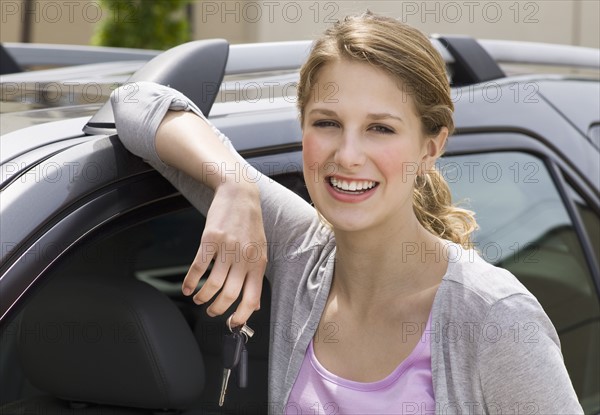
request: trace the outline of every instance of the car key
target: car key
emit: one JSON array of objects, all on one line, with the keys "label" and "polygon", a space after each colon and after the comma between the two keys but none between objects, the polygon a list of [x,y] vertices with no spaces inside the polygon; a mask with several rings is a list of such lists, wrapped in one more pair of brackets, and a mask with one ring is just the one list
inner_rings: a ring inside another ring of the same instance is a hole
[{"label": "car key", "polygon": [[232,369],[235,369],[239,362],[244,348],[244,336],[237,331],[232,331],[232,333],[224,336],[223,347],[223,364],[224,368],[223,373],[222,385],[219,402],[219,406],[223,406],[226,392]]},{"label": "car key", "polygon": [[236,368],[237,384],[238,388],[246,388],[248,379],[247,375],[248,373],[248,353],[244,342],[242,345],[240,360]]}]

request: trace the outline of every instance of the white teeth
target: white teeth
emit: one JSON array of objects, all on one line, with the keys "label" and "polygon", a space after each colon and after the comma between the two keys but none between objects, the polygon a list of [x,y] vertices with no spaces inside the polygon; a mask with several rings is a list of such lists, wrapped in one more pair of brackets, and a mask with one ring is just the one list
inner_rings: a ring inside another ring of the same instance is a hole
[{"label": "white teeth", "polygon": [[335,177],[331,177],[330,181],[333,186],[339,189],[346,191],[360,191],[367,190],[372,188],[377,184],[373,181],[349,181],[336,179]]}]

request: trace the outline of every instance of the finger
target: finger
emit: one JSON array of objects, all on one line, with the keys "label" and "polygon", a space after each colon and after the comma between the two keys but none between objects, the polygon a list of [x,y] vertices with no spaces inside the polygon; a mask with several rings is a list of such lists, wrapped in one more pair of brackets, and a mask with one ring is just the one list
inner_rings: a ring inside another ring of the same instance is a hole
[{"label": "finger", "polygon": [[211,261],[217,254],[216,244],[209,242],[201,241],[199,248],[195,257],[183,281],[182,288],[183,294],[187,296],[191,295],[197,287],[201,278],[209,267]]},{"label": "finger", "polygon": [[231,324],[233,326],[239,326],[245,324],[249,319],[252,313],[260,309],[260,303],[264,274],[264,270],[254,269],[247,275],[243,288],[243,297],[233,316]]},{"label": "finger", "polygon": [[220,257],[218,255],[213,264],[213,267],[207,279],[200,290],[196,294],[193,299],[196,304],[203,304],[209,301],[221,289],[230,270],[231,264],[225,261]]},{"label": "finger", "polygon": [[241,293],[244,282],[245,271],[243,267],[236,264],[234,264],[230,269],[223,287],[220,293],[207,310],[207,313],[211,316],[221,315],[237,300]]}]

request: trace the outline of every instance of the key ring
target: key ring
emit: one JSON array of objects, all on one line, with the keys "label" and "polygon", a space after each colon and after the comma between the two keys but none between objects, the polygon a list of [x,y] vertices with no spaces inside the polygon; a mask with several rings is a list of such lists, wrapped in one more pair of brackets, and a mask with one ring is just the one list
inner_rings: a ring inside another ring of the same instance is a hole
[{"label": "key ring", "polygon": [[[254,334],[254,330],[252,329],[244,323],[239,329],[240,331],[245,337],[246,343]],[[231,326],[231,322],[232,318],[235,313],[231,313],[233,314],[227,319],[226,323],[228,328],[231,333],[233,333],[233,329]]]}]

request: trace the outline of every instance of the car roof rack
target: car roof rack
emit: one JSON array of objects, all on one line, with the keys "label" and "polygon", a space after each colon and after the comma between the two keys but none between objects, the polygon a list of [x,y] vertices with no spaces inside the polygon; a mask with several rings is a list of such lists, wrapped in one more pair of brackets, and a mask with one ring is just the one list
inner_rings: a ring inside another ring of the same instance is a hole
[{"label": "car roof rack", "polygon": [[0,43],[0,75],[7,74],[18,73],[24,71],[19,65],[7,51],[2,43]]},{"label": "car roof rack", "polygon": [[[83,45],[32,44],[9,42],[3,42],[2,46],[20,67],[37,66],[66,66],[125,61],[148,61],[164,52],[159,50],[146,50],[127,48]],[[600,54],[598,48],[521,41],[507,40],[478,39],[477,41],[497,62],[508,63],[550,65],[579,67],[597,69],[600,65]],[[291,45],[293,51],[300,44],[303,48],[310,47],[312,41],[294,41],[231,45],[232,50],[243,49],[249,52],[256,48],[277,48],[279,52]],[[438,39],[440,35],[433,34],[431,40],[448,64],[454,64],[454,59]],[[272,55],[266,64],[262,63],[263,68],[274,62]],[[281,56],[277,56],[276,63]],[[277,47],[284,44],[283,48]]]},{"label": "car roof rack", "polygon": [[[185,93],[207,116],[220,88],[201,88],[203,83],[220,86],[224,76],[257,72],[292,70],[301,66],[306,59],[312,45],[312,41],[277,42],[250,44],[229,45],[224,39],[194,41],[178,46],[156,56],[126,82],[152,81],[173,87]],[[434,35],[431,40],[453,72],[452,86],[469,85],[501,78],[505,76],[498,63],[510,63],[565,66],[600,69],[600,53],[597,49],[564,45],[557,45],[528,42],[488,40],[476,40],[467,36],[446,36]],[[111,134],[115,132],[114,120],[111,103],[107,102],[83,129],[86,134]]]},{"label": "car roof rack", "polygon": [[[281,71],[297,69],[304,62],[312,44],[310,41],[272,42],[256,44],[243,44],[230,47],[226,40],[215,39],[188,42],[173,48],[155,57],[130,77],[126,83],[142,81],[150,81],[169,86],[185,93],[207,117],[215,100],[225,74],[230,75],[267,71]],[[84,127],[83,132],[87,134],[113,134],[115,130],[114,116],[110,101],[105,103]],[[272,56],[278,56],[275,61]]]},{"label": "car roof rack", "polygon": [[466,36],[454,35],[452,36],[437,36],[438,41],[447,49],[454,59],[452,82],[453,86],[469,85],[488,81],[505,77],[504,73],[498,64],[482,46],[474,38]]},{"label": "car roof rack", "polygon": [[[170,49],[152,59],[130,77],[125,84],[130,84],[141,81],[150,81],[170,86],[183,92],[194,102],[205,115],[209,113],[223,79],[229,51],[229,43],[223,39],[212,39],[185,43]],[[83,132],[87,134],[106,134],[114,133],[115,125],[111,103],[109,99],[98,111],[84,127]],[[135,99],[135,90],[131,95],[119,97],[121,99]]]},{"label": "car roof rack", "polygon": [[534,42],[499,40],[482,39],[478,40],[481,45],[497,62],[501,63],[543,65],[562,66],[576,68],[584,68],[596,70],[600,70],[600,50],[596,48],[568,45],[553,44]]},{"label": "car roof rack", "polygon": [[21,67],[38,66],[56,66],[60,67],[89,64],[122,61],[147,61],[160,54],[165,51],[158,50],[140,49],[117,47],[81,45],[67,45],[53,44],[5,42],[2,44],[7,51]]}]

